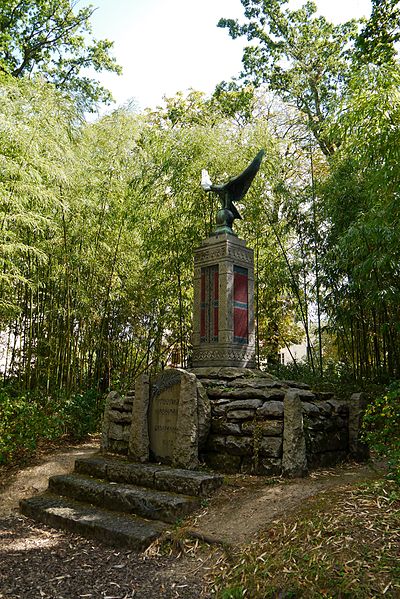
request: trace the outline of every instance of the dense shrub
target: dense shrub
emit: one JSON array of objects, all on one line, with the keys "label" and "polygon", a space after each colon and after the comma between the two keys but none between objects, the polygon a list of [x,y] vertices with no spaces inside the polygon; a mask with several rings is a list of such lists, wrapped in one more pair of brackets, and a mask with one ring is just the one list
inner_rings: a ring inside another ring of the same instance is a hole
[{"label": "dense shrub", "polygon": [[379,455],[388,459],[390,472],[390,476],[400,484],[400,381],[394,381],[387,389],[386,393],[379,396],[373,401],[369,405],[364,416],[363,427],[364,431],[363,435],[364,439],[373,450]]},{"label": "dense shrub", "polygon": [[374,397],[383,392],[385,388],[383,383],[362,378],[355,378],[352,368],[344,362],[332,360],[326,360],[323,365],[322,376],[320,371],[317,367],[312,368],[309,362],[302,361],[295,363],[268,365],[268,371],[282,380],[291,380],[308,384],[314,391],[329,391],[334,393],[338,397],[342,399],[349,399],[353,393],[362,391],[367,393],[369,396]]},{"label": "dense shrub", "polygon": [[50,397],[44,393],[20,393],[11,387],[2,387],[0,391],[0,465],[9,462],[18,455],[31,452],[35,449],[39,440],[44,439],[53,440],[63,436],[76,440],[83,439],[87,434],[98,431],[103,406],[100,395],[92,390],[67,396],[62,394]]},{"label": "dense shrub", "polygon": [[283,380],[292,380],[305,383],[311,386],[314,390],[325,391],[333,391],[336,395],[341,396],[350,397],[351,393],[360,391],[362,384],[358,381],[356,381],[350,368],[344,363],[330,360],[324,363],[322,377],[319,368],[312,368],[309,362],[301,361],[294,363],[268,365],[268,372]]}]

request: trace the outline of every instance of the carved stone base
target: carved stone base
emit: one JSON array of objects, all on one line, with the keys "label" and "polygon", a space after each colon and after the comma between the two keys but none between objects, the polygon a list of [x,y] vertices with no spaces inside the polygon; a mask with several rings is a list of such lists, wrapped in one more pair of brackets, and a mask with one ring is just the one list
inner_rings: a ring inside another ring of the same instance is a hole
[{"label": "carved stone base", "polygon": [[192,362],[193,368],[202,367],[223,367],[221,366],[232,367],[247,368],[251,369],[255,368],[254,347],[245,346],[246,348],[237,347],[217,348],[211,346],[204,348],[194,348]]}]

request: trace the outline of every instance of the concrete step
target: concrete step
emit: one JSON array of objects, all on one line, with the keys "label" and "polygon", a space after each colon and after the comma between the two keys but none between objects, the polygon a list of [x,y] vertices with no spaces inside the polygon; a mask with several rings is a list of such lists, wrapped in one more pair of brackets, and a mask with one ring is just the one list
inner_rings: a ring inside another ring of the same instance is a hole
[{"label": "concrete step", "polygon": [[178,519],[186,516],[200,507],[200,499],[201,498],[136,486],[131,484],[124,484],[95,479],[77,473],[69,475],[59,475],[51,477],[49,481],[49,489],[51,493],[74,499],[78,501],[87,502],[111,510],[128,513],[134,513],[145,518],[173,523]]},{"label": "concrete step", "polygon": [[71,499],[67,499],[48,493],[20,501],[20,509],[25,515],[56,528],[61,528],[81,535],[87,538],[92,538],[106,544],[121,547],[121,546],[137,550],[141,550],[147,547],[167,529],[168,525],[158,521],[149,521],[139,517],[126,514],[121,514],[85,504]]},{"label": "concrete step", "polygon": [[206,472],[181,469],[177,469],[164,465],[146,463],[145,464],[130,462],[128,459],[97,455],[89,458],[77,459],[75,463],[75,472],[114,482],[132,484],[159,490],[201,497],[208,496],[219,488],[223,482],[223,476]]}]

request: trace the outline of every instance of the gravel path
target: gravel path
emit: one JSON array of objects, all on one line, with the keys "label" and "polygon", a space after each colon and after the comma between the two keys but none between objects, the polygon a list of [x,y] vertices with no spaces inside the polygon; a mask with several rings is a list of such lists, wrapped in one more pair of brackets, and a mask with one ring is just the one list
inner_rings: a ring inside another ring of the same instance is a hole
[{"label": "gravel path", "polygon": [[203,564],[195,559],[185,555],[177,556],[147,556],[126,550],[118,550],[97,544],[72,534],[56,531],[43,525],[38,526],[28,519],[16,515],[0,520],[0,599],[62,599],[66,598],[139,599],[177,598],[192,599],[207,598],[202,577]]}]

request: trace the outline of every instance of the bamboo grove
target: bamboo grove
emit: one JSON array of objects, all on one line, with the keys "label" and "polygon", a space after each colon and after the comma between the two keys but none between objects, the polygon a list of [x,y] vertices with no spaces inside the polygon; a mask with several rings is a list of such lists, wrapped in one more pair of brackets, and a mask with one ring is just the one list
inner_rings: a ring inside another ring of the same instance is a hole
[{"label": "bamboo grove", "polygon": [[316,135],[309,123],[313,116],[304,103],[296,106],[254,83],[242,87],[221,85],[210,98],[194,90],[165,100],[163,107],[138,113],[131,107],[120,108],[93,122],[86,122],[74,102],[39,76],[32,80],[1,75],[0,92],[0,303],[1,365],[4,382],[15,381],[20,389],[71,392],[129,386],[140,371],[158,369],[168,362],[184,366],[190,361],[193,249],[212,231],[216,200],[202,191],[199,182],[201,169],[206,167],[214,181],[238,173],[262,147],[267,151],[260,173],[240,209],[244,218],[237,231],[256,252],[257,351],[261,363],[276,361],[279,349],[306,338],[311,368],[322,375],[330,362],[349,369],[356,379],[386,380],[400,376],[399,206],[400,168],[398,137],[400,121],[400,71],[395,58],[386,61],[358,60],[347,65],[346,77],[332,94],[331,78]]}]

